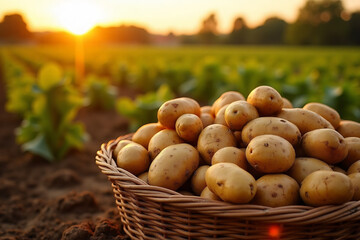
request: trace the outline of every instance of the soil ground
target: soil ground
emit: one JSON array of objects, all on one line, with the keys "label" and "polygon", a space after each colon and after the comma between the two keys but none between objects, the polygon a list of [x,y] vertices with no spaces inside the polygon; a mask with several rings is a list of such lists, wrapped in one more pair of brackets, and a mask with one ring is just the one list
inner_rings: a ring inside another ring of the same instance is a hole
[{"label": "soil ground", "polygon": [[76,240],[89,239],[93,240],[128,239],[128,237],[124,234],[116,207],[111,186],[105,175],[101,173],[95,162],[95,155],[101,144],[126,133],[127,121],[113,111],[104,111],[92,109],[82,109],[78,116],[78,120],[84,123],[87,131],[91,138],[85,145],[83,150],[70,152],[61,162],[50,163],[39,157],[23,152],[15,140],[15,129],[20,125],[21,121],[17,116],[6,112],[5,107],[6,95],[3,82],[0,78],[0,240],[30,239],[45,240],[72,239]]}]

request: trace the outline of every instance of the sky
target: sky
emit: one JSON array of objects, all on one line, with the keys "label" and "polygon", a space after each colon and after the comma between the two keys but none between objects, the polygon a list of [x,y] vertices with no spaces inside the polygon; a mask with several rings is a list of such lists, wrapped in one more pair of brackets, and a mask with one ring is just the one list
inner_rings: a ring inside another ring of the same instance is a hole
[{"label": "sky", "polygon": [[[126,24],[132,24],[144,27],[151,33],[165,34],[171,31],[176,34],[184,33],[189,34],[197,32],[201,25],[202,20],[211,13],[215,13],[217,17],[219,33],[228,33],[232,28],[234,19],[239,16],[244,17],[250,27],[254,27],[262,23],[267,17],[276,16],[290,22],[295,20],[299,8],[304,5],[305,0],[0,0],[0,22],[4,15],[10,13],[21,13],[25,19],[31,31],[60,30],[65,30],[82,33],[95,25],[108,26]],[[343,0],[343,5],[347,11],[352,12],[360,9],[360,0]]]}]

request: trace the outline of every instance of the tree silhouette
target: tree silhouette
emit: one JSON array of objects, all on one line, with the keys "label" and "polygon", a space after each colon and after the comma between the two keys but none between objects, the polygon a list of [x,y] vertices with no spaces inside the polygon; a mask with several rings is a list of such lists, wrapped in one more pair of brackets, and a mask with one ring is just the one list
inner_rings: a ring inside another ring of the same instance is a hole
[{"label": "tree silhouette", "polygon": [[242,44],[247,43],[248,33],[249,33],[249,29],[244,18],[240,17],[237,17],[234,21],[233,28],[232,32],[229,35],[229,43],[232,44]]},{"label": "tree silhouette", "polygon": [[23,41],[27,40],[31,38],[31,33],[27,30],[27,25],[20,14],[11,14],[9,15],[5,15],[2,22],[0,22],[0,40],[14,42]]},{"label": "tree silhouette", "polygon": [[200,29],[199,33],[199,37],[201,42],[207,44],[212,44],[216,43],[217,39],[217,33],[218,35],[217,26],[217,22],[216,15],[213,13],[211,13],[208,17],[203,20],[201,29]]},{"label": "tree silhouette", "polygon": [[349,21],[349,32],[352,45],[353,44],[355,44],[360,45],[360,11],[352,13],[351,17]]}]

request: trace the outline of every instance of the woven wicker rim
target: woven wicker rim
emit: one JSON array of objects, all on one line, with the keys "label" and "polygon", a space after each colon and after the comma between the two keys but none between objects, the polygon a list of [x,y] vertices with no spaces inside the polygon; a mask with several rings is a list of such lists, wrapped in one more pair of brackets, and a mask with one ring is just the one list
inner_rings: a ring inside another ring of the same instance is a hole
[{"label": "woven wicker rim", "polygon": [[250,204],[245,204],[237,205],[224,202],[205,199],[197,196],[189,196],[161,187],[149,185],[129,172],[121,168],[117,167],[116,163],[112,156],[113,150],[119,141],[125,139],[131,139],[132,133],[110,141],[101,145],[101,147],[96,156],[96,163],[103,173],[108,176],[110,181],[122,187],[125,191],[130,191],[137,196],[144,198],[148,200],[196,212],[213,217],[238,218],[254,221],[277,223],[284,223],[296,225],[305,225],[319,223],[323,224],[328,223],[337,223],[351,221],[360,221],[360,201],[351,201],[341,205],[330,205],[319,207],[313,207],[301,205],[284,206],[275,208]]}]

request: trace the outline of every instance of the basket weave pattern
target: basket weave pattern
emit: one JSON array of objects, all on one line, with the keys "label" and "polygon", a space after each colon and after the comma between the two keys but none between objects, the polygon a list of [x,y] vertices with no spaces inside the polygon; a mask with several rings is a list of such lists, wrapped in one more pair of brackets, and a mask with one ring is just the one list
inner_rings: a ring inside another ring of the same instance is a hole
[{"label": "basket weave pattern", "polygon": [[342,205],[334,206],[313,207],[298,205],[273,208],[250,204],[242,205],[236,205],[223,202],[204,199],[196,196],[186,196],[165,188],[149,185],[124,169],[118,168],[112,156],[113,150],[118,142],[123,139],[131,139],[131,135],[127,135],[102,145],[96,156],[96,163],[103,173],[107,175],[112,184],[117,206],[125,232],[133,239],[258,239],[360,239],[360,201],[353,201]]}]

